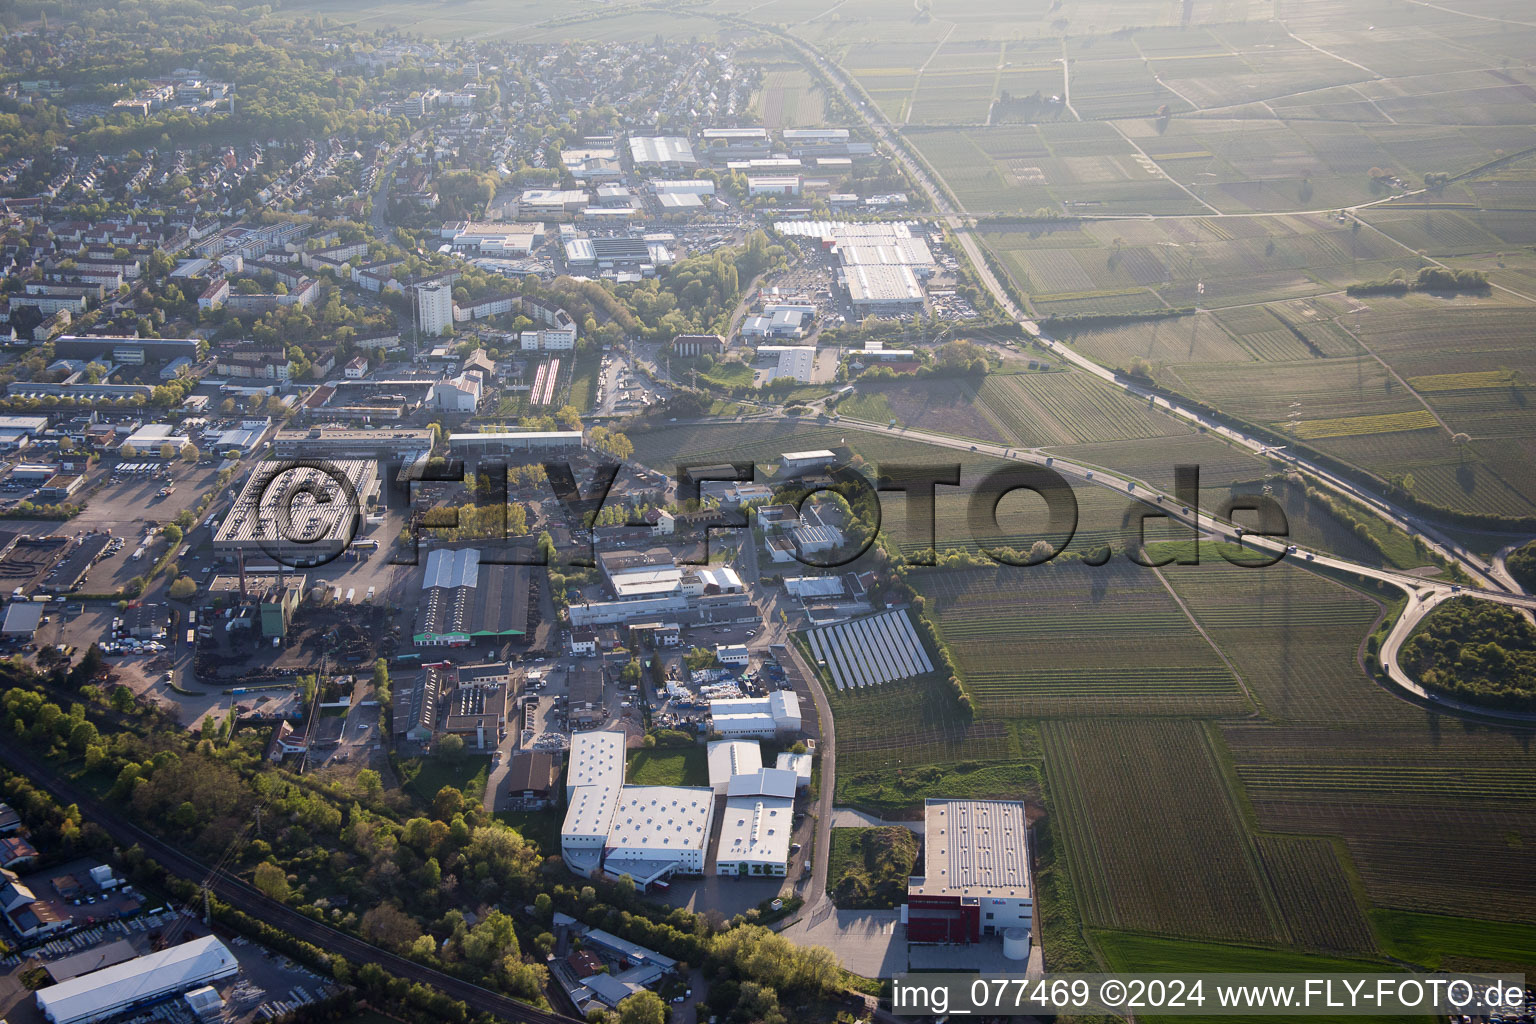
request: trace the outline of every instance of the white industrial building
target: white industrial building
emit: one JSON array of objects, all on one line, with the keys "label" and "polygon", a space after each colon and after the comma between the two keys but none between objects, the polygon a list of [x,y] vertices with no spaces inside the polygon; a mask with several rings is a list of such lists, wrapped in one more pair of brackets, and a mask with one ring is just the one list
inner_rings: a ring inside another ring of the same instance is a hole
[{"label": "white industrial building", "polygon": [[722,796],[726,793],[730,779],[737,775],[752,774],[762,770],[761,747],[756,741],[736,740],[722,740],[709,743],[707,747],[708,770],[711,789]]},{"label": "white industrial building", "polygon": [[626,736],[621,731],[574,732],[568,754],[566,791],[567,809],[561,833],[562,856],[568,868],[580,877],[589,878],[598,874],[619,791],[623,786],[626,752]]},{"label": "white industrial building", "polygon": [[973,943],[990,934],[1003,935],[1005,955],[1016,958],[1026,957],[1033,914],[1033,896],[1027,846],[1027,821],[1021,801],[928,799],[925,803],[924,828],[924,875],[909,878],[908,903],[902,908],[910,942]]},{"label": "white industrial building", "polygon": [[743,644],[732,644],[730,645],[716,645],[715,652],[716,658],[722,665],[740,667],[744,667],[748,665],[750,657],[749,649]]},{"label": "white industrial building", "polygon": [[784,577],[783,582],[789,595],[800,599],[831,598],[842,597],[845,592],[845,586],[841,576],[806,576]]},{"label": "white industrial building", "polygon": [[802,719],[798,695],[791,691],[776,691],[764,697],[734,698],[710,701],[710,710],[713,730],[728,738],[757,737],[762,738],[789,737],[798,734],[802,728]]},{"label": "white industrial building", "polygon": [[590,879],[600,872],[616,877],[627,875],[640,887],[679,873],[702,875],[712,827],[712,788],[635,786],[624,785],[626,734],[612,731],[573,733],[568,765],[567,792],[568,809],[561,831],[562,858],[573,873]]},{"label": "white industrial building", "polygon": [[591,182],[615,180],[622,176],[622,169],[618,160],[616,151],[611,148],[582,148],[562,150],[560,154],[560,160],[562,164],[575,180],[582,182]]},{"label": "white industrial building", "polygon": [[684,137],[660,136],[656,137],[631,137],[629,141],[631,160],[636,167],[651,166],[692,167],[698,164],[689,141]]},{"label": "white industrial building", "polygon": [[657,196],[672,195],[693,195],[701,197],[713,197],[716,193],[716,186],[713,180],[703,178],[699,179],[658,180],[650,183]]},{"label": "white industrial building", "polygon": [[830,465],[839,464],[839,457],[834,451],[822,449],[781,453],[780,461],[780,473],[795,473],[810,469],[817,469]]},{"label": "white industrial building", "polygon": [[757,348],[756,352],[758,359],[772,359],[776,361],[771,371],[771,379],[790,378],[802,383],[810,383],[814,374],[817,349],[813,346],[790,346],[762,345]]},{"label": "white industrial building", "polygon": [[809,753],[798,754],[786,751],[777,755],[775,767],[795,774],[797,788],[802,789],[809,788],[812,776],[813,756]]},{"label": "white industrial building", "polygon": [[775,196],[789,196],[798,195],[801,190],[801,178],[797,175],[771,175],[769,176],[752,176],[747,179],[749,197],[770,195]]},{"label": "white industrial building", "polygon": [[713,792],[709,787],[625,786],[620,790],[604,852],[603,871],[612,878],[627,874],[640,887],[676,873],[702,875],[712,827]]},{"label": "white industrial building", "polygon": [[566,795],[568,801],[573,800],[578,790],[584,787],[618,786],[623,784],[626,753],[626,735],[619,731],[589,731],[573,733],[568,757]]},{"label": "white industrial building", "polygon": [[476,371],[435,382],[430,389],[428,401],[433,408],[447,412],[474,413],[482,400],[483,384],[480,373]]},{"label": "white industrial building", "polygon": [[108,967],[37,991],[36,1000],[39,1011],[53,1024],[76,1024],[108,1018],[137,1007],[189,991],[238,973],[239,966],[233,953],[217,938],[208,936]]},{"label": "white industrial building", "polygon": [[717,875],[750,875],[783,877],[787,871],[793,827],[794,799],[797,786],[794,773],[775,769],[762,769],[756,773],[737,775],[729,781],[717,849],[715,871]]},{"label": "white industrial building", "polygon": [[875,265],[851,265],[843,267],[843,278],[852,304],[856,310],[875,311],[886,309],[908,309],[921,306],[924,301],[924,292],[911,268],[903,265]]},{"label": "white industrial building", "polygon": [[762,313],[745,318],[740,329],[743,338],[761,337],[766,338],[785,338],[798,339],[805,334],[805,322],[809,318],[808,314],[798,307],[776,306],[766,306]]}]

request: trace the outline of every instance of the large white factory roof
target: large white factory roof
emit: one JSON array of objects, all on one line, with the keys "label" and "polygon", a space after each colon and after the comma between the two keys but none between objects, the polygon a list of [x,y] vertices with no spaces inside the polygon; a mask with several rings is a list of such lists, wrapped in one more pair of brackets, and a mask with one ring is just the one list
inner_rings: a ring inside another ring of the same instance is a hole
[{"label": "large white factory roof", "polygon": [[911,237],[899,238],[892,239],[852,241],[838,245],[838,255],[844,266],[861,265],[875,265],[904,266],[926,268],[934,265],[934,259],[925,239]]},{"label": "large white factory roof", "polygon": [[675,567],[659,567],[626,572],[614,576],[612,583],[616,596],[623,599],[661,596],[677,592],[681,584],[682,570]]},{"label": "large white factory roof", "polygon": [[568,795],[568,807],[561,831],[562,837],[605,837],[611,827],[616,800],[621,787],[617,785],[594,784],[578,786],[570,789]]},{"label": "large white factory roof", "polygon": [[607,841],[607,851],[610,856],[616,851],[628,852],[647,859],[660,859],[689,850],[703,851],[708,841],[708,826],[713,807],[714,792],[708,788],[656,786],[626,786],[620,791]]},{"label": "large white factory roof", "polygon": [[477,587],[479,572],[479,551],[475,549],[436,549],[429,553],[423,577],[422,589],[438,588]]},{"label": "large white factory roof", "polygon": [[739,863],[784,864],[788,861],[792,833],[793,809],[793,786],[789,798],[758,796],[732,796],[726,799],[717,850],[716,863]]},{"label": "large white factory roof", "polygon": [[707,749],[708,772],[711,787],[722,792],[733,776],[758,772],[762,769],[761,749],[757,741],[716,741],[708,744]]},{"label": "large white factory roof", "polygon": [[735,698],[710,701],[710,714],[717,732],[738,734],[754,731],[798,731],[801,724],[801,713],[798,695],[790,691],[776,691],[765,697]]},{"label": "large white factory roof", "polygon": [[797,785],[796,772],[777,768],[761,768],[755,772],[736,775],[729,780],[727,787],[727,795],[731,797],[768,797],[793,799]]},{"label": "large white factory roof", "polygon": [[923,292],[911,269],[904,265],[848,265],[843,268],[851,301],[855,306],[875,304],[901,303],[906,304],[922,302]]},{"label": "large white factory roof", "polygon": [[1023,803],[1013,801],[928,799],[925,804],[924,846],[925,874],[921,885],[913,885],[908,891],[928,895],[955,895],[979,897],[1028,898],[1031,894],[1027,849],[1027,827]]},{"label": "large white factory roof", "polygon": [[862,242],[873,244],[883,241],[914,237],[912,222],[867,222],[800,220],[775,222],[774,228],[779,234],[815,238],[825,243],[841,245]]},{"label": "large white factory roof", "polygon": [[693,164],[697,162],[690,143],[684,137],[659,136],[657,137],[630,137],[629,142],[632,160],[636,164]]},{"label": "large white factory roof", "polygon": [[64,1024],[106,1018],[132,1005],[161,996],[186,991],[213,979],[232,975],[238,971],[238,964],[232,952],[217,938],[209,936],[140,957],[39,990],[36,994],[37,1007],[52,1024]]},{"label": "large white factory roof", "polygon": [[567,784],[568,788],[596,785],[610,785],[616,787],[623,784],[626,752],[626,734],[619,731],[586,731],[572,734],[569,753]]}]

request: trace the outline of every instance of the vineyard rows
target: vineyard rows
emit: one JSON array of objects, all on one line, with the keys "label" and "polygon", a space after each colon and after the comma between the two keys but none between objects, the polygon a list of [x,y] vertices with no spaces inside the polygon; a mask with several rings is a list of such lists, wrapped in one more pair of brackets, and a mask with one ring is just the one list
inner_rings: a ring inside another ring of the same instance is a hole
[{"label": "vineyard rows", "polygon": [[1074,884],[1088,924],[1092,926],[1241,941],[1273,942],[1281,937],[1278,916],[1260,867],[1258,856],[1200,723],[1157,719],[1133,721],[1047,721],[1040,727],[1055,818],[1064,834]]}]

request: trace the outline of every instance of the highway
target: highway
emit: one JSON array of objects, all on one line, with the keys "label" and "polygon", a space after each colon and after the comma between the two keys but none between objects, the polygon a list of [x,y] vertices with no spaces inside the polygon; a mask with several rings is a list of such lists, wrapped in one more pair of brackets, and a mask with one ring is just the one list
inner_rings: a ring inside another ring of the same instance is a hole
[{"label": "highway", "polygon": [[1487,587],[1508,591],[1508,582],[1492,570],[1490,563],[1464,547],[1433,524],[1337,474],[1288,451],[1277,451],[1265,442],[1218,423],[1197,410],[1157,395],[1044,334],[1038,324],[1014,303],[992,271],[970,229],[969,215],[949,201],[947,194],[897,138],[898,132],[838,66],[825,59],[819,52],[789,35],[782,35],[839,90],[869,128],[928,195],[933,206],[969,259],[973,270],[1001,308],[1050,351],[1084,371],[1157,408],[1260,455],[1275,459],[1310,474],[1330,489],[1369,507],[1373,512],[1408,533],[1422,537],[1426,544],[1443,558],[1457,564]]},{"label": "highway", "polygon": [[51,767],[11,744],[0,744],[0,763],[24,775],[51,794],[60,805],[77,804],[86,819],[100,826],[122,847],[137,845],[171,874],[199,884],[206,880],[212,893],[231,906],[267,924],[347,960],[355,969],[373,962],[395,977],[427,985],[468,1005],[472,1011],[490,1014],[499,1019],[530,1024],[582,1024],[578,1019],[538,1009],[504,995],[406,959],[308,917],[269,898],[249,884],[223,872],[214,872],[209,866],[120,816],[118,811],[58,776]]}]

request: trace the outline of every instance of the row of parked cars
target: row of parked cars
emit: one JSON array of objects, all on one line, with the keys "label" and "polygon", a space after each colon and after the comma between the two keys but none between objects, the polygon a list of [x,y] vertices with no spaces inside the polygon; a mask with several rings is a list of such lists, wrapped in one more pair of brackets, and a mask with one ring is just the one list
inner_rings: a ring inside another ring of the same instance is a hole
[{"label": "row of parked cars", "polygon": [[100,645],[101,650],[107,655],[123,655],[154,654],[167,650],[167,645],[161,641],[166,640],[166,632],[162,629],[152,638],[144,640],[128,635],[123,617],[115,617],[112,622],[110,638]]}]

